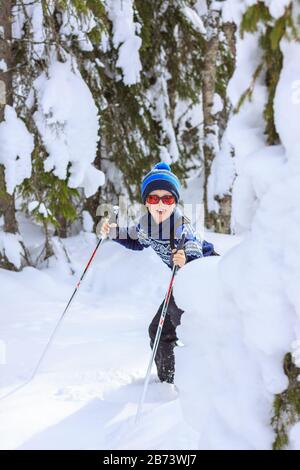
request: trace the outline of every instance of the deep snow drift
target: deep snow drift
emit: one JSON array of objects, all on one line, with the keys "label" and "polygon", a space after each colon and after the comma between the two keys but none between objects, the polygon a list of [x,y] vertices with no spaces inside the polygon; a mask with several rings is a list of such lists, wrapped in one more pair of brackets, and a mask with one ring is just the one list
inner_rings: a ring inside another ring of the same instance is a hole
[{"label": "deep snow drift", "polygon": [[[135,427],[134,419],[150,354],[147,327],[163,298],[171,273],[152,250],[137,252],[127,250],[113,242],[107,242],[101,247],[36,379],[26,387],[0,403],[0,443],[4,449],[270,449],[274,438],[270,423],[274,394],[286,388],[286,379],[282,370],[282,359],[295,337],[297,318],[285,296],[285,283],[279,284],[282,259],[274,256],[275,243],[270,230],[283,227],[275,223],[276,217],[268,220],[270,233],[263,226],[260,232],[261,217],[259,210],[253,231],[241,241],[239,237],[204,234],[223,256],[204,258],[191,262],[179,271],[176,277],[174,291],[177,304],[185,310],[178,333],[185,346],[176,348],[176,382],[180,394],[167,384],[157,383],[154,369],[141,421]],[[60,243],[56,247],[59,260],[52,259],[49,268],[41,270],[26,268],[20,273],[0,271],[2,293],[1,338],[5,347],[6,363],[1,365],[1,396],[29,376],[70,296],[96,241],[93,233],[82,233],[63,241],[72,265],[67,262]],[[299,448],[299,427],[291,429],[290,448]],[[291,293],[294,287],[290,277]]]},{"label": "deep snow drift", "polygon": [[[199,441],[198,432],[185,422],[178,395],[168,385],[157,383],[154,369],[144,409],[143,417],[136,428],[133,423],[142,388],[150,352],[147,327],[163,298],[171,273],[153,251],[134,252],[127,250],[113,242],[106,242],[97,254],[74,302],[34,382],[0,403],[0,445],[2,449],[106,449],[121,448],[164,449],[192,449],[197,447]],[[6,364],[1,364],[1,396],[29,377],[53,329],[65,306],[96,243],[96,238],[92,233],[83,232],[64,241],[75,275],[71,277],[70,268],[60,244],[56,246],[59,261],[52,259],[50,267],[42,270],[26,268],[19,274],[0,270],[1,290],[1,342],[5,346]],[[216,242],[216,248],[223,253],[240,240],[233,237],[208,234],[207,239]],[[39,238],[38,233],[33,234],[30,227],[23,225],[22,235],[37,245]]]}]

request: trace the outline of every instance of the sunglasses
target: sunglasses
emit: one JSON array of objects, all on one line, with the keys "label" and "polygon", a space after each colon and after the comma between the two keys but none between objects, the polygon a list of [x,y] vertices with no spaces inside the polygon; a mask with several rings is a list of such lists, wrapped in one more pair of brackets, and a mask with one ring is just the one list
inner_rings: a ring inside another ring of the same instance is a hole
[{"label": "sunglasses", "polygon": [[158,204],[160,200],[166,205],[171,205],[175,203],[175,197],[172,195],[165,195],[161,197],[160,197],[157,195],[148,195],[148,196],[146,200],[149,204]]}]

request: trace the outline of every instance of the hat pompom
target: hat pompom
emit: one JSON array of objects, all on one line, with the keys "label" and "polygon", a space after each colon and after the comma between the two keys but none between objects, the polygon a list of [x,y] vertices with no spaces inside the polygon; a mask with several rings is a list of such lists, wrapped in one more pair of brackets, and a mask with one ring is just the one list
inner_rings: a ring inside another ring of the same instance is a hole
[{"label": "hat pompom", "polygon": [[157,163],[154,167],[154,169],[163,170],[171,171],[171,169],[169,165],[167,163],[163,162],[161,162]]}]

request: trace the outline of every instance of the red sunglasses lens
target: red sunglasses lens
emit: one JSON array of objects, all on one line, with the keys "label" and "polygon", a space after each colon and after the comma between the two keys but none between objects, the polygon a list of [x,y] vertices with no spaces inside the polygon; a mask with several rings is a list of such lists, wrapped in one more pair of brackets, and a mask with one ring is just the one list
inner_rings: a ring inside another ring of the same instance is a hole
[{"label": "red sunglasses lens", "polygon": [[161,198],[163,203],[167,205],[172,205],[175,201],[175,200],[174,196],[170,195],[166,195]]},{"label": "red sunglasses lens", "polygon": [[149,195],[147,198],[147,202],[151,204],[158,204],[160,199],[157,195]]},{"label": "red sunglasses lens", "polygon": [[167,195],[160,197],[156,195],[149,195],[147,198],[147,202],[150,204],[158,204],[161,198],[163,204],[169,205],[172,205],[175,201],[175,199],[173,195]]}]

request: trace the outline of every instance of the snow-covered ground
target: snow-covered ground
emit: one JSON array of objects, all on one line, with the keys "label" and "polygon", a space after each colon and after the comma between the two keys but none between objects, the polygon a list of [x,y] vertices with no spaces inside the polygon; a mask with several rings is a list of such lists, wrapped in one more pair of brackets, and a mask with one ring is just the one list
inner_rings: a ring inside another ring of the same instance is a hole
[{"label": "snow-covered ground", "polygon": [[[170,272],[152,250],[137,252],[127,250],[113,242],[106,242],[100,249],[34,381],[7,398],[0,401],[0,449],[197,449],[199,439],[198,432],[188,425],[183,415],[179,396],[169,385],[157,383],[155,369],[149,388],[142,418],[138,424],[133,423],[143,384],[143,379],[149,359],[148,325],[162,300],[170,278]],[[1,396],[28,379],[55,325],[62,313],[78,279],[96,243],[96,238],[92,233],[82,232],[77,236],[68,238],[64,243],[75,275],[71,276],[71,270],[62,250],[58,261],[53,258],[49,267],[42,270],[27,267],[21,273],[16,273],[0,270],[1,296],[1,324],[2,362],[0,356],[0,376]],[[222,254],[239,242],[240,238],[207,233],[206,239],[215,243],[216,250]]]}]

